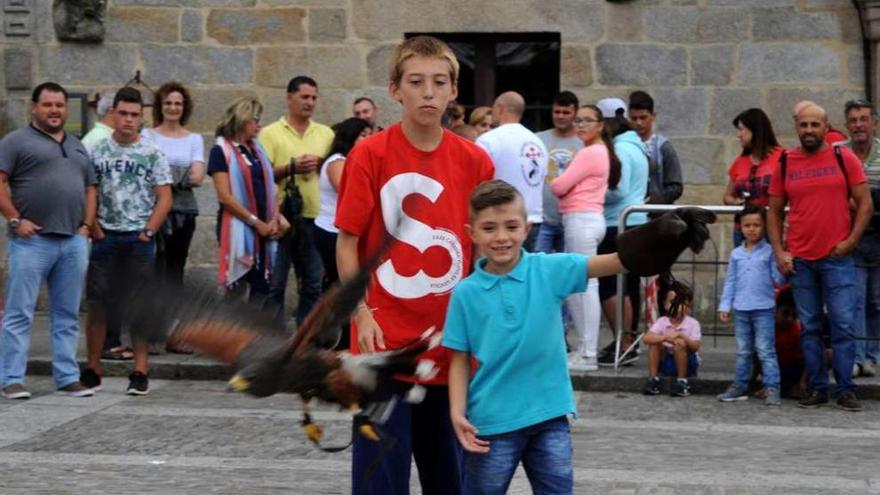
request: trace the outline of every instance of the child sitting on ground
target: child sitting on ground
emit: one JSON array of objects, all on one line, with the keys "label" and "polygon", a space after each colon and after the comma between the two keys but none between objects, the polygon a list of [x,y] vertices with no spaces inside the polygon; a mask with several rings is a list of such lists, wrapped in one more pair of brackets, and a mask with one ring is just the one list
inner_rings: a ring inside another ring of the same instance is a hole
[{"label": "child sitting on ground", "polygon": [[748,399],[749,383],[752,376],[752,356],[756,351],[762,368],[765,402],[768,406],[781,406],[780,391],[780,374],[775,345],[775,284],[782,279],[776,267],[772,246],[764,239],[765,225],[765,209],[749,204],[742,211],[740,223],[744,239],[743,244],[731,251],[722,297],[719,306],[719,318],[721,322],[728,323],[731,309],[735,310],[735,331],[737,346],[737,354],[734,381],[725,392],[717,396],[718,401],[729,402]]},{"label": "child sitting on ground", "polygon": [[670,390],[672,396],[685,397],[690,395],[689,377],[696,376],[700,360],[698,354],[701,344],[701,331],[699,322],[689,315],[693,300],[693,291],[681,281],[673,281],[664,301],[667,315],[658,319],[644,336],[644,342],[648,347],[648,359],[649,377],[643,391],[644,395],[658,395],[660,391],[660,376],[677,377]]}]

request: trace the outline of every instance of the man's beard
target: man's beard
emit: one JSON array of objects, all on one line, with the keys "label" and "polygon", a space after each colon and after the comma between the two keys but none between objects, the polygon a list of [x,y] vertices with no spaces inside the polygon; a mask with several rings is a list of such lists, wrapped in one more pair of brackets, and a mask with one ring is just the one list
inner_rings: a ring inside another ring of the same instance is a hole
[{"label": "man's beard", "polygon": [[[808,153],[812,153],[820,149],[823,143],[823,140],[815,136],[810,135],[810,136],[799,137],[802,148]],[[805,138],[808,137],[814,138],[813,142],[808,142]]]}]

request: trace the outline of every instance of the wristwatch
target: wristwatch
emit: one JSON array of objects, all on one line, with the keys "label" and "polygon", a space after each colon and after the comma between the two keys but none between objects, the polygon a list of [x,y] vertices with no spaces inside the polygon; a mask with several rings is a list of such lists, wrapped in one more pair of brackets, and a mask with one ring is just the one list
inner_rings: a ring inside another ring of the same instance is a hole
[{"label": "wristwatch", "polygon": [[246,221],[247,225],[251,226],[251,227],[255,226],[258,221],[258,217],[255,215],[251,214]]},{"label": "wristwatch", "polygon": [[21,219],[17,217],[8,220],[8,224],[11,229],[13,230],[17,230],[21,223]]},{"label": "wristwatch", "polygon": [[148,228],[146,228],[142,230],[142,232],[148,239],[152,239],[154,237],[155,233],[154,231]]}]

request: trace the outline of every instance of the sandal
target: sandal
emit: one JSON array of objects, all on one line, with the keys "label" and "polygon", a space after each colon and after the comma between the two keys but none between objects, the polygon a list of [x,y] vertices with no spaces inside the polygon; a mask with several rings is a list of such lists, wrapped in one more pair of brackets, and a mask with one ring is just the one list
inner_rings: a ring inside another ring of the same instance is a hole
[{"label": "sandal", "polygon": [[134,356],[133,350],[131,348],[123,346],[118,346],[106,350],[102,352],[101,358],[108,360],[115,360],[119,361],[132,360]]}]

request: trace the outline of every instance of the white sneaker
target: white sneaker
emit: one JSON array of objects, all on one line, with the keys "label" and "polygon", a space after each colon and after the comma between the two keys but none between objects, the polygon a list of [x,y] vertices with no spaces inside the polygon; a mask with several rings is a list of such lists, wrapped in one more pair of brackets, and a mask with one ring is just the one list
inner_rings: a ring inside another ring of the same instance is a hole
[{"label": "white sneaker", "polygon": [[580,373],[596,371],[598,370],[598,364],[595,357],[588,357],[574,353],[569,353],[568,365],[569,371],[576,372],[580,372]]}]

